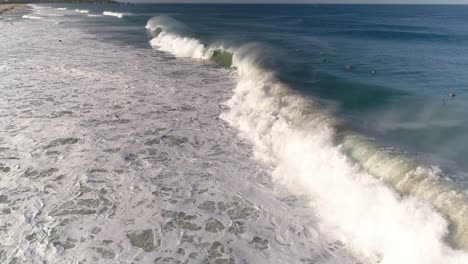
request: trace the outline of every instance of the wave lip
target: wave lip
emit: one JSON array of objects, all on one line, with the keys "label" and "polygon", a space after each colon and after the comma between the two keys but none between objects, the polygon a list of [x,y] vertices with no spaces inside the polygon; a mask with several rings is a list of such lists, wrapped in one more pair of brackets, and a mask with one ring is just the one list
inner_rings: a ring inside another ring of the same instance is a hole
[{"label": "wave lip", "polygon": [[103,14],[105,16],[111,16],[121,18],[122,18],[126,16],[130,14],[126,13],[121,13],[108,11],[104,11]]}]

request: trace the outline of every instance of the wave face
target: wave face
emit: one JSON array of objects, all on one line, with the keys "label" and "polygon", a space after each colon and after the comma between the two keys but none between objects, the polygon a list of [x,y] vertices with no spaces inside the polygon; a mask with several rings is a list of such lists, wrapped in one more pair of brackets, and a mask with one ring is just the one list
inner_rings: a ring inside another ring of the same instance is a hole
[{"label": "wave face", "polygon": [[[441,263],[468,263],[468,256],[465,252],[452,249],[446,243],[468,249],[467,232],[466,199],[463,193],[455,191],[454,187],[434,171],[413,163],[406,157],[384,152],[371,141],[346,129],[340,121],[324,110],[322,105],[295,92],[277,79],[276,74],[261,67],[261,51],[252,44],[227,49],[232,56],[232,66],[236,69],[239,79],[232,98],[227,103],[230,109],[222,114],[222,118],[241,131],[242,136],[253,144],[255,157],[272,168],[274,180],[298,194],[305,194],[311,198],[310,205],[330,230],[337,230],[338,236],[344,236],[356,250],[377,258],[380,263],[436,264]],[[152,18],[146,27],[151,30],[161,29],[150,43],[162,51],[169,52],[178,57],[201,59],[210,59],[223,48],[205,45],[198,39],[184,36],[176,32],[167,32],[165,25],[156,23]],[[444,216],[432,208],[437,208]],[[395,192],[388,185],[399,191]],[[445,216],[452,222],[446,221]]]}]

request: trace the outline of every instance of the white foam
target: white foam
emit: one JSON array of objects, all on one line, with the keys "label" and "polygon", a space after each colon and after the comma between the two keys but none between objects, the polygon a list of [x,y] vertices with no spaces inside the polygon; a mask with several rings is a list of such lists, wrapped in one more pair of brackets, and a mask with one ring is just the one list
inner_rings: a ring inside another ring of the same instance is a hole
[{"label": "white foam", "polygon": [[122,18],[128,15],[128,13],[120,13],[116,12],[104,11],[103,14],[105,16],[113,16],[115,17]]},{"label": "white foam", "polygon": [[28,14],[27,15],[23,15],[22,17],[27,19],[40,20],[43,18],[36,16]]},{"label": "white foam", "polygon": [[179,57],[185,57],[197,59],[201,59],[208,58],[208,56],[205,52],[205,46],[196,39],[187,37],[182,37],[164,32],[161,32],[158,37],[153,38],[150,43],[153,46],[157,46],[162,51],[168,52],[173,54]]}]

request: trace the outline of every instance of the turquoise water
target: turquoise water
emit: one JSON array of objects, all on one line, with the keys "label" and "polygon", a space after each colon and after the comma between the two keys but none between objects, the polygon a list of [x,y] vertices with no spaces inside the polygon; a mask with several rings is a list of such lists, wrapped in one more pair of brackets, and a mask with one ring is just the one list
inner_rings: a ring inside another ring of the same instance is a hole
[{"label": "turquoise water", "polygon": [[[258,63],[276,73],[279,79],[304,95],[325,100],[324,106],[329,107],[346,122],[348,127],[375,138],[384,145],[408,152],[413,156],[436,163],[448,170],[462,171],[466,169],[466,158],[468,154],[467,124],[466,120],[468,76],[464,72],[468,64],[468,30],[464,25],[468,7],[462,6],[448,6],[296,5],[81,5],[77,7],[99,13],[108,10],[132,14],[117,20],[113,17],[98,17],[79,22],[82,26],[107,38],[139,47],[148,46],[149,34],[141,29],[152,16],[167,15],[183,24],[178,33],[199,39],[204,44],[222,43],[230,47],[237,47],[249,43],[256,43],[254,53]],[[452,90],[456,95],[455,99],[448,96]],[[345,70],[345,65],[350,65],[352,70]]]}]

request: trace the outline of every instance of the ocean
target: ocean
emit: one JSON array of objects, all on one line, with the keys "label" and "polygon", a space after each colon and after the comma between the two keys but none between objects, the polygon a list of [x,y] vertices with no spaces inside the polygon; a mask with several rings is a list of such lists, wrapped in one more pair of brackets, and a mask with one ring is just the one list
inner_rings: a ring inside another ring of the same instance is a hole
[{"label": "ocean", "polygon": [[446,5],[268,5],[160,4],[32,4],[20,14],[0,16],[0,114],[3,128],[0,132],[0,263],[254,263],[413,264],[468,263],[468,120],[468,76],[463,72],[468,66],[468,30],[465,24],[468,6]]}]

